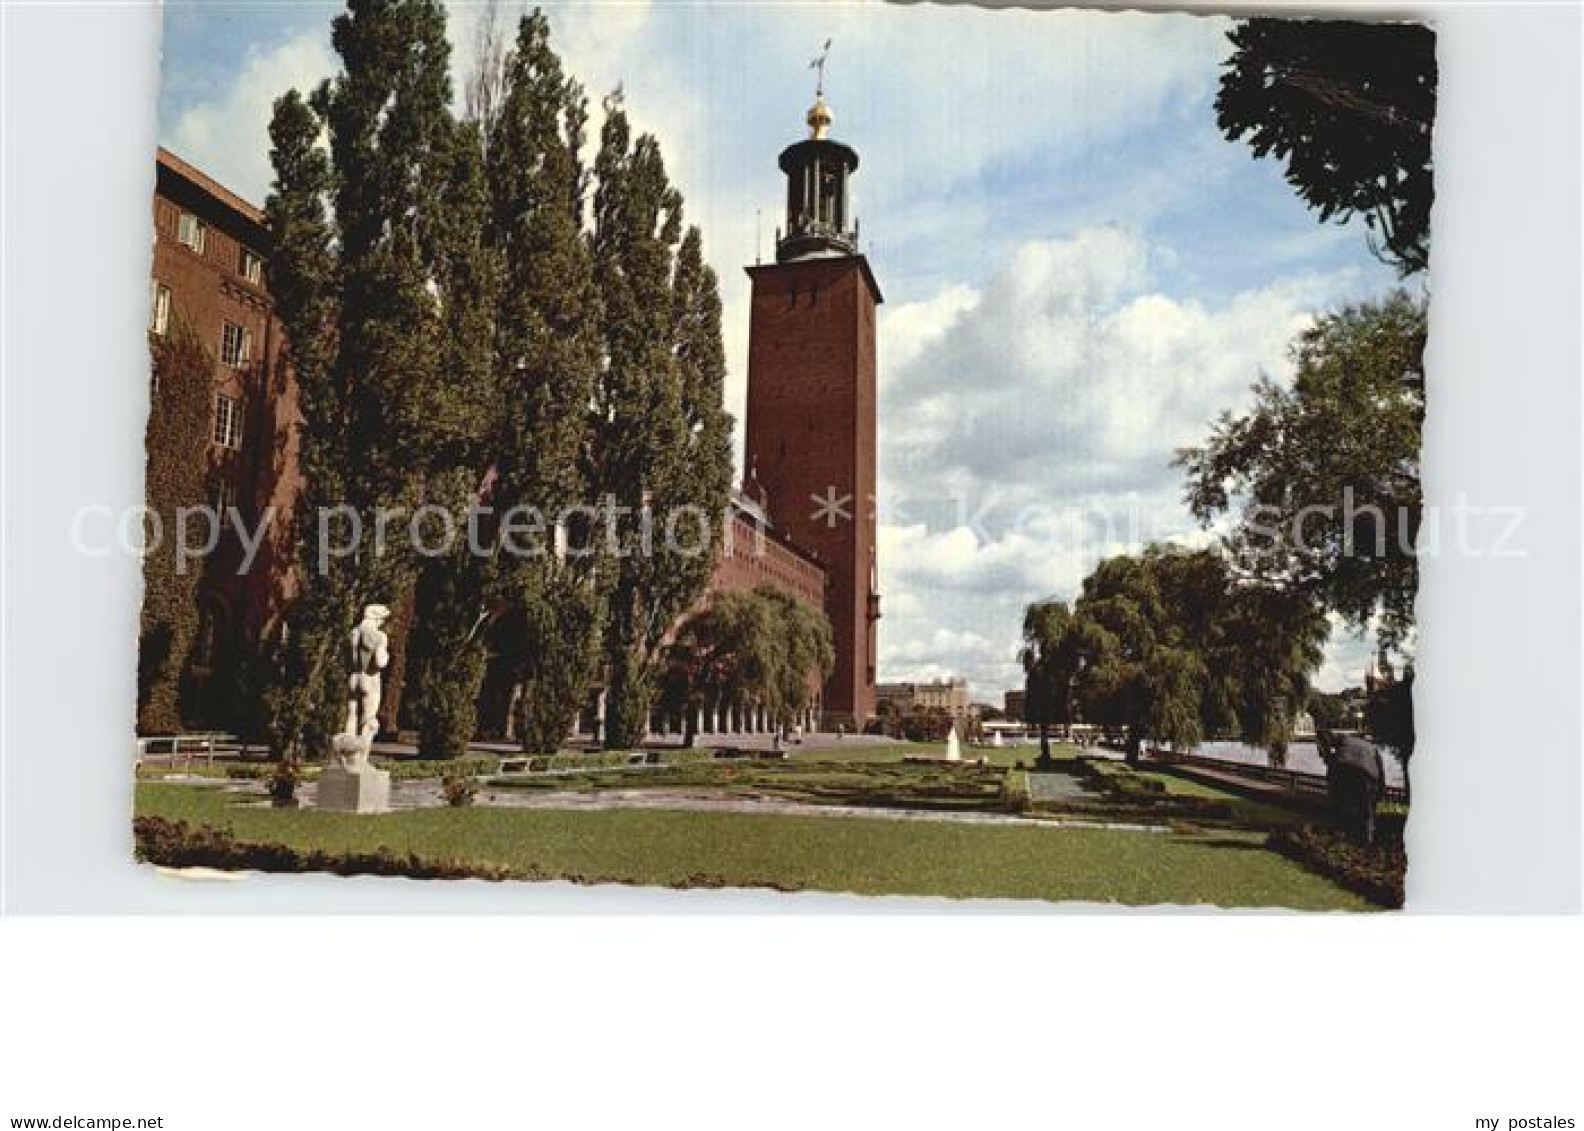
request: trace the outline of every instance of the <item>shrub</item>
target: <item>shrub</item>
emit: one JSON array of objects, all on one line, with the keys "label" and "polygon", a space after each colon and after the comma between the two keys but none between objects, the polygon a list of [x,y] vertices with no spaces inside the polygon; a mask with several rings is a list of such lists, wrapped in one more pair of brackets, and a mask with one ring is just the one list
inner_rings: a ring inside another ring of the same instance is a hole
[{"label": "shrub", "polygon": [[1384,907],[1395,909],[1403,906],[1406,855],[1400,843],[1381,842],[1371,846],[1359,844],[1333,830],[1311,826],[1296,830],[1278,830],[1270,834],[1266,844],[1272,850],[1291,859]]},{"label": "shrub", "polygon": [[1167,793],[1165,785],[1161,780],[1140,775],[1127,766],[1099,760],[1085,760],[1081,764],[1084,771],[1105,790],[1121,800],[1134,800],[1149,801],[1163,798]]},{"label": "shrub", "polygon": [[1027,771],[1015,769],[1006,773],[1001,782],[1000,801],[1008,811],[1018,813],[1027,811],[1032,805],[1032,799]]},{"label": "shrub", "polygon": [[381,759],[374,761],[377,766],[391,773],[393,781],[409,781],[464,774],[474,777],[498,772],[500,759],[486,755],[475,755],[469,757],[445,760],[406,759],[391,761]]},{"label": "shrub", "polygon": [[299,763],[292,759],[283,759],[278,762],[265,780],[268,793],[273,803],[280,806],[294,804],[296,790],[303,777]]},{"label": "shrub", "polygon": [[369,853],[336,853],[316,849],[303,851],[278,843],[255,844],[235,841],[228,833],[207,826],[191,827],[185,822],[150,816],[134,819],[135,854],[141,861],[169,867],[207,867],[230,871],[298,872],[321,871],[344,875],[372,875],[446,879],[477,878],[490,880],[546,878],[525,870],[515,870],[479,863],[425,860],[415,854],[399,855],[384,847]]},{"label": "shrub", "polygon": [[472,774],[458,771],[447,773],[442,779],[442,791],[447,804],[452,807],[465,807],[472,804],[478,791],[478,781]]},{"label": "shrub", "polygon": [[615,751],[595,751],[586,753],[568,753],[531,757],[528,761],[528,770],[533,771],[612,768],[624,767],[644,759],[643,752]]}]

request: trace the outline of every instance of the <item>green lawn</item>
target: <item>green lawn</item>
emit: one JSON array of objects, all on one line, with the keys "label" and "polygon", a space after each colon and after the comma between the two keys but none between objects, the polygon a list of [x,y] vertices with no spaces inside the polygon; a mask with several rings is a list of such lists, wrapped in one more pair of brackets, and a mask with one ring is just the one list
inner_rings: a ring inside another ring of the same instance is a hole
[{"label": "green lawn", "polygon": [[1305,822],[1304,816],[1288,808],[1252,799],[1238,793],[1179,776],[1169,770],[1134,770],[1139,777],[1161,781],[1168,795],[1195,797],[1227,802],[1236,823],[1267,829],[1301,827]]},{"label": "green lawn", "polygon": [[717,885],[885,894],[1001,897],[1150,904],[1175,903],[1364,910],[1372,905],[1245,838],[1030,827],[981,826],[888,819],[627,810],[599,811],[488,809],[430,809],[371,817],[241,806],[236,795],[208,787],[143,782],[137,786],[137,812],[226,830],[237,840],[340,852],[371,852],[383,849],[433,860],[478,862],[512,870],[523,877],[676,886]]},{"label": "green lawn", "polygon": [[591,792],[608,789],[685,789],[736,798],[770,797],[814,804],[856,805],[895,808],[1002,810],[1001,793],[1005,770],[968,764],[904,764],[900,762],[826,762],[787,759],[718,761],[667,766],[593,770],[573,774],[504,776],[488,780],[492,788],[548,792]]}]

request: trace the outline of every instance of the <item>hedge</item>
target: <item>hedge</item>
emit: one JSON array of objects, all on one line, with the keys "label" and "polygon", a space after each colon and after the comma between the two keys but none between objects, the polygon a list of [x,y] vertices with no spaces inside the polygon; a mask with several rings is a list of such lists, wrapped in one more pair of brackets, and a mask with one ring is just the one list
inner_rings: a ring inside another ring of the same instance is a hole
[{"label": "hedge", "polygon": [[1267,846],[1274,851],[1337,883],[1341,886],[1387,908],[1398,909],[1404,904],[1404,884],[1407,862],[1402,844],[1385,841],[1370,846],[1362,845],[1333,830],[1312,826],[1297,830],[1277,830],[1268,837]]}]

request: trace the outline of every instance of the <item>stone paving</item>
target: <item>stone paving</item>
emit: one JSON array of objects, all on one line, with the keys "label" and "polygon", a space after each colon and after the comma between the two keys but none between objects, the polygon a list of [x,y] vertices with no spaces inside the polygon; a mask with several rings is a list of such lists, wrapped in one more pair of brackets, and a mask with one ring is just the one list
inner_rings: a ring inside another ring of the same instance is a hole
[{"label": "stone paving", "polygon": [[1085,799],[1093,796],[1085,787],[1081,779],[1071,773],[1057,772],[1031,771],[1028,776],[1031,797],[1037,801],[1060,802]]}]

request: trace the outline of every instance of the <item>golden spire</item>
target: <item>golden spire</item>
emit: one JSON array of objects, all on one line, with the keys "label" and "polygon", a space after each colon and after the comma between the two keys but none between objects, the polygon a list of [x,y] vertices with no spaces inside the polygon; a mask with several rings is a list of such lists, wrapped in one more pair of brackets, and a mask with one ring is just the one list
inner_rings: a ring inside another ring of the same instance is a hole
[{"label": "golden spire", "polygon": [[814,106],[808,111],[806,120],[811,132],[810,136],[814,139],[822,139],[826,137],[830,126],[833,121],[833,116],[822,95],[818,95]]},{"label": "golden spire", "polygon": [[819,56],[810,62],[810,69],[817,69],[818,77],[815,104],[809,110],[806,119],[813,139],[824,139],[833,121],[833,116],[823,97],[823,85],[824,71],[832,41],[827,39]]}]

